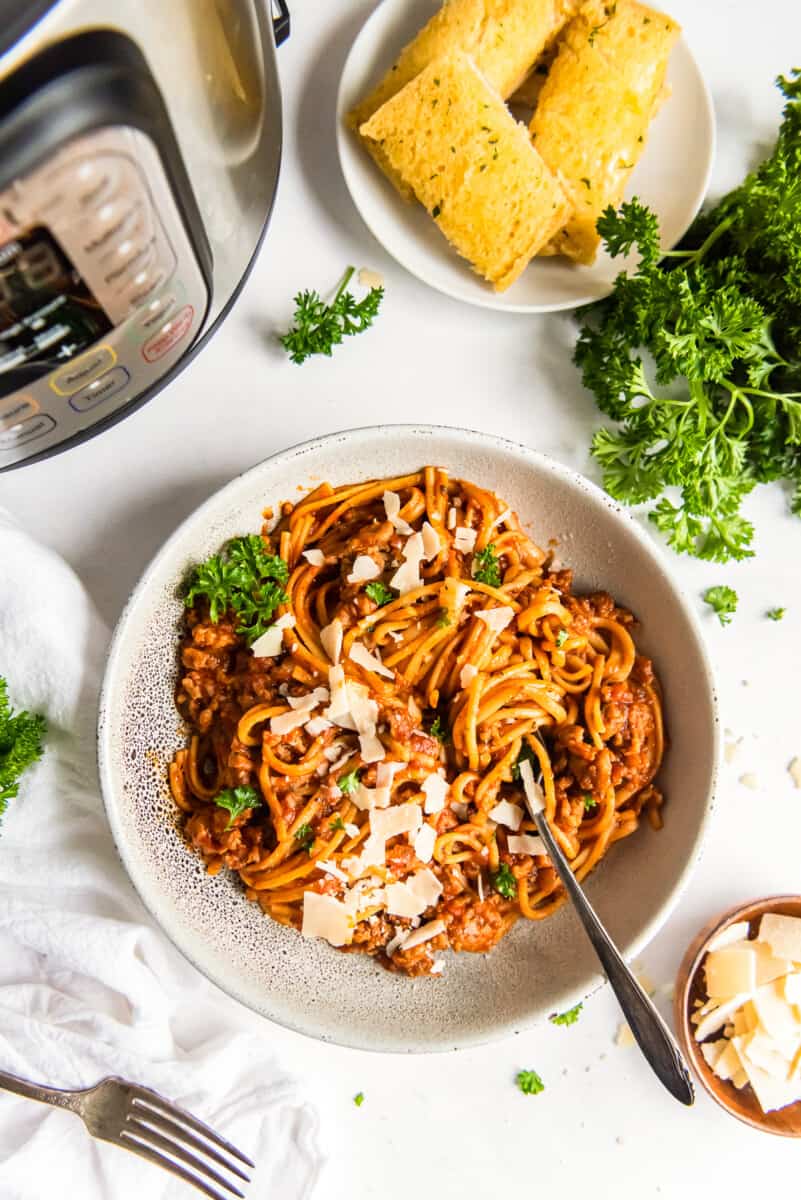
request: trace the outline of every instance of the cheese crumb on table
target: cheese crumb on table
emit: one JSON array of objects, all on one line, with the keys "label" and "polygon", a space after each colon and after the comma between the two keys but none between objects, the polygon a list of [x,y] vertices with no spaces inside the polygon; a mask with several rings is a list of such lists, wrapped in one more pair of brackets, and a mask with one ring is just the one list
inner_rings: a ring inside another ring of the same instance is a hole
[{"label": "cheese crumb on table", "polygon": [[801,790],[801,759],[797,756],[792,759],[787,768],[795,787]]}]

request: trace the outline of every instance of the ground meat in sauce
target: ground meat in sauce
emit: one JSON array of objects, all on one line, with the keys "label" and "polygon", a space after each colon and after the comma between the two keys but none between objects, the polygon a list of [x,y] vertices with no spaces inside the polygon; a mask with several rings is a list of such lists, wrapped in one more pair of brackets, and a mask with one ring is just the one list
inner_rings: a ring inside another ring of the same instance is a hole
[{"label": "ground meat in sauce", "polygon": [[508,929],[511,905],[499,895],[493,895],[482,900],[472,900],[467,896],[459,896],[444,903],[441,909],[441,917],[446,923],[450,945],[454,949],[477,953],[487,952],[497,943]]}]

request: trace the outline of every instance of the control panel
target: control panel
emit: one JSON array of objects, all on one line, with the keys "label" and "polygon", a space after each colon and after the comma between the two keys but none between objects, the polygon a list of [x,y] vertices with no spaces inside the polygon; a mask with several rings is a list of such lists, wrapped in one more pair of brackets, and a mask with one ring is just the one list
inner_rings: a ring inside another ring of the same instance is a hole
[{"label": "control panel", "polygon": [[0,470],[75,436],[148,390],[187,352],[202,327],[209,302],[208,289],[159,154],[147,133],[127,125],[102,128],[65,144],[44,163],[0,192]]}]

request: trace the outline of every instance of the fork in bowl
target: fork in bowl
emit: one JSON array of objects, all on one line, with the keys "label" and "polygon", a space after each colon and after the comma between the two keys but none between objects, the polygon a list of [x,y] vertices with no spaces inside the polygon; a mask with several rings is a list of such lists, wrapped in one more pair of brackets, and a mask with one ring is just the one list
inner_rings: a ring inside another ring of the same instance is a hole
[{"label": "fork in bowl", "polygon": [[241,1167],[254,1168],[255,1164],[230,1143],[192,1115],[152,1090],[115,1077],[109,1077],[87,1089],[67,1090],[38,1085],[0,1070],[0,1089],[70,1111],[80,1116],[91,1136],[128,1150],[169,1171],[195,1187],[213,1200],[224,1200],[231,1195],[243,1198],[245,1193],[210,1164],[216,1163],[239,1181],[250,1182],[249,1176]]}]

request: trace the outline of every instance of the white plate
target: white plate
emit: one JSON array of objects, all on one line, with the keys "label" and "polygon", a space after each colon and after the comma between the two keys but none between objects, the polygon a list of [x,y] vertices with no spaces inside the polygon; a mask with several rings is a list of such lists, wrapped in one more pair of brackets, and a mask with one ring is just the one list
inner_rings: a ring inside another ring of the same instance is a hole
[{"label": "white plate", "polygon": [[[454,298],[478,306],[527,313],[573,308],[608,295],[613,280],[628,260],[612,259],[602,250],[592,267],[576,265],[561,257],[534,259],[520,278],[504,293],[495,293],[449,245],[421,205],[405,203],[344,124],[345,115],[385,73],[398,53],[439,6],[431,0],[383,0],[368,18],[353,43],[342,74],[337,101],[337,140],[341,168],[353,201],[372,234],[401,265],[428,285]],[[672,51],[667,78],[673,92],[653,122],[645,152],[631,175],[626,196],[636,195],[659,215],[664,248],[674,246],[688,228],[704,199],[714,156],[715,134],[713,106],[703,76],[683,36]]]},{"label": "white plate", "polygon": [[431,462],[501,493],[541,545],[556,536],[564,561],[574,567],[577,589],[607,588],[643,620],[637,643],[655,660],[664,688],[670,747],[660,779],[668,795],[664,829],[656,834],[647,825],[611,850],[587,884],[589,895],[626,957],[636,956],[669,915],[695,864],[709,813],[718,752],[715,692],[692,608],[680,597],[649,537],[598,488],[566,468],[525,447],[487,435],[456,430],[399,426],[339,433],[294,448],[265,461],[217,492],[175,532],[146,570],[118,624],[108,661],[99,722],[100,774],[109,821],[121,857],[145,904],[174,943],[217,985],[259,1013],[305,1034],[355,1047],[388,1051],[430,1051],[460,1047],[508,1034],[581,1000],[601,982],[597,961],[569,907],[542,922],[520,921],[490,955],[448,954],[442,978],[411,979],[391,974],[363,955],[344,954],[265,918],[229,871],[211,878],[181,837],[166,780],[167,765],[186,735],[174,703],[178,631],[183,609],[177,590],[190,564],[216,552],[229,537],[260,528],[260,511],[326,479],[335,484],[407,472]]}]

